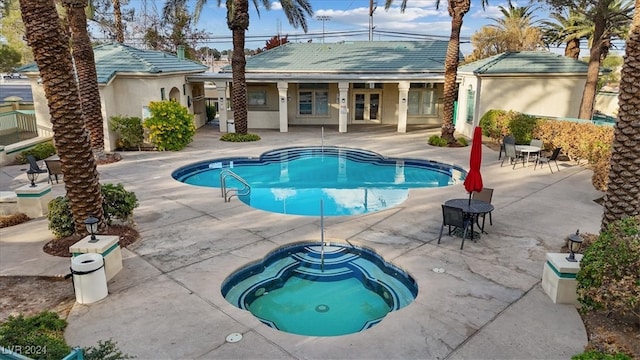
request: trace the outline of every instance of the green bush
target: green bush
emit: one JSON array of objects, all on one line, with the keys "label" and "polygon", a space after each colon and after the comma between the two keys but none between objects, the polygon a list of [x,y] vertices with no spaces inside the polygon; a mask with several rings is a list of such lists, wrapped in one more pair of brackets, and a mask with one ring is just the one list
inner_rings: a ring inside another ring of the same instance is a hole
[{"label": "green bush", "polygon": [[591,350],[577,355],[572,356],[571,360],[633,360],[630,356],[622,353],[612,354],[606,354],[595,350]]},{"label": "green bush", "polygon": [[0,345],[24,356],[31,358],[50,360],[58,360],[64,358],[71,350],[64,340],[63,331],[67,324],[65,320],[59,318],[57,314],[53,312],[42,312],[41,314],[25,318],[22,314],[16,317],[10,316],[5,323],[0,324]]},{"label": "green bush", "polygon": [[207,121],[211,121],[215,119],[216,114],[216,110],[214,105],[206,105],[206,111]]},{"label": "green bush", "polygon": [[529,144],[533,137],[533,132],[536,126],[538,119],[534,116],[524,114],[515,112],[508,112],[512,116],[509,122],[509,128],[510,132],[515,138],[517,144]]},{"label": "green bush", "polygon": [[433,146],[443,147],[448,145],[448,141],[447,140],[442,138],[438,135],[431,135],[428,140],[428,144],[432,145]]},{"label": "green bush", "polygon": [[236,142],[246,142],[259,141],[261,138],[256,134],[250,134],[228,133],[224,133],[220,138],[221,141]]},{"label": "green bush", "polygon": [[52,142],[48,142],[40,143],[31,148],[21,152],[18,156],[17,155],[15,160],[21,164],[27,164],[26,156],[30,155],[34,156],[36,160],[41,160],[56,154],[56,150]]},{"label": "green bush", "polygon": [[84,354],[84,360],[114,360],[129,359],[136,358],[125,354],[124,354],[119,350],[117,346],[117,342],[110,340],[104,341],[98,340],[98,347],[91,347],[83,348]]},{"label": "green bush", "polygon": [[456,139],[456,141],[459,145],[464,146],[468,146],[469,144],[468,140],[467,139],[463,137],[460,137]]},{"label": "green bush", "polygon": [[[135,194],[124,189],[123,185],[101,184],[101,190],[103,201],[103,205],[105,220],[110,226],[115,218],[122,221],[130,221],[133,211],[138,205],[138,200]],[[59,197],[55,198],[49,203],[47,216],[49,223],[48,227],[52,231],[56,238],[71,236],[75,231],[75,226],[69,203],[68,197]]]},{"label": "green bush", "polygon": [[139,204],[135,193],[125,190],[122,184],[103,184],[101,187],[101,191],[103,199],[103,206],[105,217],[107,224],[111,225],[114,218],[123,221],[130,221],[133,211]]},{"label": "green bush", "polygon": [[144,131],[140,117],[132,117],[114,116],[110,118],[110,130],[115,131],[119,138],[119,142],[118,146],[124,148],[135,148],[140,146],[143,142],[144,138]]},{"label": "green bush", "polygon": [[479,122],[479,126],[480,126],[484,135],[492,138],[498,140],[507,135],[503,131],[502,127],[499,124],[498,119],[503,116],[508,112],[501,110],[493,109],[486,112],[481,118]]},{"label": "green bush", "polygon": [[72,235],[75,230],[75,226],[68,198],[66,197],[58,196],[48,203],[48,212],[47,217],[49,222],[48,227],[53,233],[56,238],[66,237]]},{"label": "green bush", "polygon": [[580,270],[577,275],[577,288],[578,300],[583,306],[583,311],[601,310],[620,315],[632,315],[640,325],[640,216],[634,218],[630,217],[615,222],[609,225],[606,231],[601,232],[599,238],[584,251],[584,256],[580,264]]},{"label": "green bush", "polygon": [[187,108],[174,101],[162,101],[160,102],[150,102],[149,107],[151,116],[144,121],[144,127],[149,129],[149,139],[155,146],[158,150],[163,151],[167,150],[176,151],[180,150],[187,146],[192,140],[195,133],[195,126],[193,120],[193,115],[189,113]]}]

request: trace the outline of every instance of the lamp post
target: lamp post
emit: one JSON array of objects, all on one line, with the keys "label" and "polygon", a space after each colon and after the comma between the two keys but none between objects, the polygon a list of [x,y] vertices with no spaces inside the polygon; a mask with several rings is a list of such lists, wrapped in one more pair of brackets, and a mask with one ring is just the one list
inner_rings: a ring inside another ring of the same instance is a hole
[{"label": "lamp post", "polygon": [[329,16],[325,15],[321,15],[316,17],[317,20],[322,21],[322,27],[323,25],[322,32],[322,43],[324,43],[325,27],[325,22],[330,20],[332,18]]},{"label": "lamp post", "polygon": [[27,176],[28,178],[31,183],[30,187],[36,187],[35,181],[36,181],[38,176],[38,172],[34,171],[33,169],[29,169],[28,171],[27,169]]},{"label": "lamp post", "polygon": [[97,239],[95,235],[98,230],[98,226],[99,220],[93,216],[89,216],[84,222],[85,226],[87,230],[91,235],[91,239],[87,242],[91,243],[95,243],[100,239]]},{"label": "lamp post", "polygon": [[568,236],[569,243],[568,245],[570,253],[568,257],[566,257],[566,260],[570,262],[577,262],[576,258],[575,257],[575,253],[579,251],[583,241],[582,237],[579,234],[579,229],[577,229],[575,234],[572,234]]}]

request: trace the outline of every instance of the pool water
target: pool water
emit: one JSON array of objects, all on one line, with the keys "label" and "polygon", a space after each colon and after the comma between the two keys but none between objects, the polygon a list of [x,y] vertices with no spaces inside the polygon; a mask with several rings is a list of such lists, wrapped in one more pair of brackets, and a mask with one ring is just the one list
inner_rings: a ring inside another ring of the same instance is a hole
[{"label": "pool water", "polygon": [[[274,150],[263,154],[258,158],[225,158],[209,160],[185,166],[174,171],[172,175],[174,179],[192,185],[220,188],[220,172],[227,169],[242,177],[250,186],[250,193],[238,198],[243,202],[252,207],[267,211],[288,214],[314,216],[319,216],[321,199],[325,216],[338,216],[370,213],[399,205],[407,199],[409,188],[427,188],[448,186],[462,182],[467,174],[465,170],[457,166],[433,161],[416,159],[386,158],[374,152],[356,149],[337,147],[300,147]],[[227,177],[227,188],[243,188],[242,184],[235,179]]]},{"label": "pool water", "polygon": [[261,262],[246,267],[229,276],[222,285],[222,295],[233,305],[250,312],[266,325],[284,332],[310,336],[337,336],[363,331],[381,322],[390,311],[396,311],[410,304],[417,296],[418,288],[412,277],[397,267],[385,261],[372,250],[340,244],[333,244],[322,246],[318,243],[302,243],[283,247],[271,253]]}]

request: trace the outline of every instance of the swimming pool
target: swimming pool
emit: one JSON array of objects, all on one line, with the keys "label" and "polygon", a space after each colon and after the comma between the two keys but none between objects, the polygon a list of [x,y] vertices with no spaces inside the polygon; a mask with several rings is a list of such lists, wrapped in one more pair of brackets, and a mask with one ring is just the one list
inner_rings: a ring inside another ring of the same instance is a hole
[{"label": "swimming pool", "polygon": [[[448,186],[462,182],[467,172],[459,166],[434,161],[419,159],[387,158],[374,152],[352,148],[323,146],[319,147],[295,147],[278,149],[264,153],[258,158],[244,157],[212,159],[184,166],[174,171],[171,176],[176,180],[192,185],[220,188],[220,171],[233,171],[250,185],[250,193],[238,196],[241,201],[252,207],[267,211],[297,215],[317,216],[321,213],[320,204],[322,200],[324,216],[354,215],[373,212],[396,206],[405,201],[411,188],[427,188]],[[228,177],[227,187],[242,187],[241,182]]]},{"label": "swimming pool", "polygon": [[309,336],[337,336],[363,331],[381,322],[389,312],[399,310],[413,302],[418,293],[418,288],[414,279],[400,268],[386,261],[372,250],[347,244],[308,242],[285,245],[269,254],[262,261],[249,265],[231,274],[222,284],[221,291],[224,298],[238,308],[249,311],[263,323],[280,331]]}]

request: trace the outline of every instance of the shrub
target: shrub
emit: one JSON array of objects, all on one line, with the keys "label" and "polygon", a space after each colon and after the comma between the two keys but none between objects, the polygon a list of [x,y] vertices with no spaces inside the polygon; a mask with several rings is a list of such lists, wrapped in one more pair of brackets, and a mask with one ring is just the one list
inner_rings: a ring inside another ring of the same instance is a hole
[{"label": "shrub", "polygon": [[6,215],[0,216],[0,228],[3,228],[12,226],[20,224],[25,222],[31,220],[26,214],[22,213],[16,213],[18,214]]},{"label": "shrub", "polygon": [[140,117],[132,117],[114,116],[110,118],[110,130],[115,131],[119,138],[119,142],[118,146],[124,148],[138,148],[143,143],[144,137],[144,131]]},{"label": "shrub", "polygon": [[256,134],[249,134],[229,133],[225,133],[227,134],[223,134],[220,138],[221,141],[236,142],[246,142],[259,141],[260,137]]},{"label": "shrub", "polygon": [[468,146],[469,144],[468,140],[467,139],[463,137],[460,137],[456,139],[456,141],[459,145],[464,146]]},{"label": "shrub", "polygon": [[101,191],[103,199],[103,206],[106,223],[111,226],[113,218],[123,221],[130,221],[133,211],[139,204],[135,193],[125,190],[122,184],[112,185],[114,184],[105,184],[101,186]]},{"label": "shrub", "polygon": [[117,346],[117,342],[110,340],[103,341],[99,340],[97,347],[91,347],[83,348],[84,354],[84,360],[112,360],[131,359],[135,357],[124,354],[119,350]]},{"label": "shrub", "polygon": [[503,136],[507,135],[502,127],[503,126],[499,126],[498,121],[499,117],[506,115],[506,111],[502,110],[493,109],[486,112],[481,118],[478,125],[482,128],[483,135],[490,137],[496,140],[500,140]]},{"label": "shrub", "polygon": [[216,111],[215,106],[213,105],[206,105],[206,113],[207,121],[211,121],[215,119]]},{"label": "shrub", "polygon": [[40,143],[29,149],[21,152],[20,155],[16,156],[16,160],[21,164],[26,164],[27,162],[26,157],[29,155],[35,156],[36,160],[41,160],[53,155],[56,154],[56,150],[52,142],[48,142]]},{"label": "shrub", "polygon": [[508,125],[510,132],[515,138],[517,144],[529,144],[533,137],[533,131],[536,126],[538,119],[534,116],[524,114],[511,111],[507,114],[510,116],[509,125]]},{"label": "shrub", "polygon": [[572,356],[571,360],[633,360],[630,356],[622,353],[612,354],[606,354],[595,350],[591,350],[577,355]]},{"label": "shrub", "polygon": [[[100,186],[103,199],[103,205],[105,220],[110,225],[114,218],[123,221],[129,221],[133,213],[133,209],[138,206],[138,201],[135,193],[126,191],[122,185],[104,184]],[[67,197],[56,197],[49,203],[47,216],[49,223],[49,228],[57,238],[71,236],[75,231],[75,226],[68,199]]]},{"label": "shrub", "polygon": [[599,239],[586,249],[580,264],[580,270],[577,275],[577,287],[578,299],[585,311],[597,309],[621,315],[632,315],[640,325],[640,216],[623,219],[610,224],[606,231],[601,232]]},{"label": "shrub", "polygon": [[48,203],[48,212],[47,217],[49,222],[48,227],[53,233],[56,238],[66,237],[72,235],[75,230],[75,226],[68,198],[66,197],[58,196]]},{"label": "shrub", "polygon": [[174,151],[180,150],[187,146],[192,140],[195,133],[195,126],[193,122],[193,115],[188,112],[187,108],[174,101],[162,101],[160,102],[150,102],[149,107],[151,116],[144,121],[144,127],[149,129],[149,140],[161,151],[169,150]]},{"label": "shrub", "polygon": [[25,318],[22,314],[16,317],[10,316],[6,322],[0,325],[0,345],[11,350],[20,348],[19,354],[31,358],[58,360],[64,358],[71,350],[64,340],[63,331],[67,324],[65,320],[59,318],[58,314],[46,311],[37,315]]},{"label": "shrub", "polygon": [[448,141],[447,140],[442,138],[438,135],[431,135],[428,140],[428,144],[435,146],[443,147],[448,145]]}]

